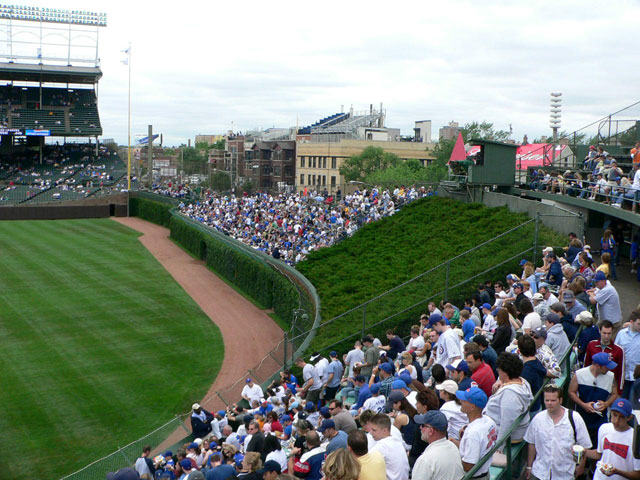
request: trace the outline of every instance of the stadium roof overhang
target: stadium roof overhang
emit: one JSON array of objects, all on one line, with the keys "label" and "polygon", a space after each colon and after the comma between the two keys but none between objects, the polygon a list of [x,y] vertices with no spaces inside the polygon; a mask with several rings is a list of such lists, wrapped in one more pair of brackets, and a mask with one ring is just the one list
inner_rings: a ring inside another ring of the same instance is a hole
[{"label": "stadium roof overhang", "polygon": [[19,81],[51,83],[96,84],[102,76],[101,68],[97,67],[59,66],[28,64],[21,64],[0,62],[0,81]]}]

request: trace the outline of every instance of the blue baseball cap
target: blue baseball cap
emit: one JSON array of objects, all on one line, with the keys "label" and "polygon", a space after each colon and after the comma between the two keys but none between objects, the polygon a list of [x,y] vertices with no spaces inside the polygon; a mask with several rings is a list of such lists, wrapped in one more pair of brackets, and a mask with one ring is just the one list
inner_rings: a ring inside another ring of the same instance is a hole
[{"label": "blue baseball cap", "polygon": [[624,398],[618,398],[610,408],[611,410],[615,410],[625,416],[630,416],[632,413],[632,405],[630,401]]},{"label": "blue baseball cap", "polygon": [[306,403],[305,408],[306,411],[312,411],[314,409],[314,405],[312,401],[311,403],[310,401]]},{"label": "blue baseball cap", "polygon": [[435,429],[439,431],[447,431],[448,427],[448,422],[447,418],[441,411],[435,410],[430,410],[424,414],[414,415],[414,423],[422,425],[428,425]]},{"label": "blue baseball cap", "polygon": [[595,282],[600,281],[606,281],[606,276],[603,271],[598,271],[593,278],[594,283]]},{"label": "blue baseball cap", "polygon": [[196,449],[198,448],[198,444],[194,442],[190,443],[187,447],[187,449]]},{"label": "blue baseball cap", "polygon": [[374,384],[370,386],[370,391],[372,394],[376,394],[379,393],[380,388],[380,384],[378,383],[374,383]]},{"label": "blue baseball cap", "polygon": [[328,407],[324,406],[322,407],[321,407],[319,411],[321,416],[322,416],[325,418],[330,418],[330,411]]},{"label": "blue baseball cap", "polygon": [[488,402],[488,398],[484,391],[477,387],[472,387],[466,390],[459,390],[455,393],[457,398],[464,401],[468,401],[473,404],[480,408],[484,408]]},{"label": "blue baseball cap", "polygon": [[407,387],[406,383],[401,379],[399,378],[392,382],[391,387],[392,390],[406,389]]},{"label": "blue baseball cap", "polygon": [[330,357],[336,358],[338,355],[336,351],[331,351],[329,355],[330,355]]},{"label": "blue baseball cap", "polygon": [[483,305],[482,303],[481,309],[486,309],[491,310],[491,306],[492,307],[489,303],[484,303]]},{"label": "blue baseball cap", "polygon": [[247,384],[252,382],[252,379],[251,378],[247,378],[246,381]]},{"label": "blue baseball cap", "polygon": [[192,467],[191,460],[187,458],[184,459],[179,462],[183,470],[191,470]]},{"label": "blue baseball cap", "polygon": [[600,352],[592,356],[592,363],[597,365],[604,366],[610,370],[614,369],[619,365],[610,359],[608,354],[604,352]]},{"label": "blue baseball cap", "polygon": [[391,364],[387,363],[389,362],[385,362],[380,365],[380,369],[388,373],[391,373],[393,370]]},{"label": "blue baseball cap", "polygon": [[428,328],[432,328],[434,324],[439,322],[442,320],[442,316],[440,314],[436,313],[429,315],[429,317]]},{"label": "blue baseball cap", "polygon": [[522,259],[519,263],[519,266],[524,266],[527,262],[527,260],[526,259]]},{"label": "blue baseball cap", "polygon": [[412,379],[410,374],[406,372],[404,372],[399,375],[399,377],[402,381],[403,380],[406,385],[409,386],[412,384]]},{"label": "blue baseball cap", "polygon": [[321,433],[323,433],[326,429],[331,428],[335,429],[336,428],[335,423],[332,419],[324,419],[320,427],[318,427],[317,431]]},{"label": "blue baseball cap", "polygon": [[225,410],[219,410],[217,413],[219,416],[224,417],[226,416],[226,414]]}]

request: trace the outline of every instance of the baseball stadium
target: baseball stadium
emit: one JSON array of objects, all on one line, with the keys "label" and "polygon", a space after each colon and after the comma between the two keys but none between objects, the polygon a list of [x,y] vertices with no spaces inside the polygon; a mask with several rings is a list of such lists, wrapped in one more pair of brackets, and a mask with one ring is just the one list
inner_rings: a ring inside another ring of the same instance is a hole
[{"label": "baseball stadium", "polygon": [[[351,146],[384,129],[383,111],[333,113],[307,127],[265,131],[254,137],[232,133],[224,137],[225,149],[208,160],[233,181],[224,191],[156,165],[153,130],[138,151],[105,139],[100,116],[98,36],[108,23],[104,13],[2,5],[0,11],[1,28],[38,32],[39,40],[26,44],[12,37],[0,55],[0,329],[2,339],[0,407],[0,478],[92,479],[303,478],[403,480],[429,478],[427,465],[440,464],[442,478],[495,480],[545,475],[537,420],[553,413],[553,395],[577,415],[566,447],[560,440],[558,464],[578,473],[636,478],[640,463],[639,403],[640,327],[639,283],[640,109],[635,103],[563,138],[528,146],[482,138],[458,139],[438,181],[398,185],[322,179],[310,170],[337,157],[308,154],[328,141]],[[615,463],[607,449],[597,448],[612,428],[627,441],[626,461]],[[46,29],[68,32],[64,42],[48,44]],[[354,469],[350,476],[333,469],[338,461]],[[475,449],[472,434],[490,439]],[[433,460],[437,446],[453,450]],[[258,190],[240,189],[250,177]],[[376,476],[363,457],[378,463]]]}]

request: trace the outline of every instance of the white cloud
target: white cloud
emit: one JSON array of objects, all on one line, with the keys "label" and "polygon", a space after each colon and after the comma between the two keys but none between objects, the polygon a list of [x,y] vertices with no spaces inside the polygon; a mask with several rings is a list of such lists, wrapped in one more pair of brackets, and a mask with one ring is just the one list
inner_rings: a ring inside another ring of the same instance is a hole
[{"label": "white cloud", "polygon": [[362,110],[382,102],[387,110],[387,125],[400,128],[409,135],[416,119],[432,119],[436,136],[438,127],[453,119],[462,123],[484,119],[505,130],[512,124],[515,138],[548,134],[549,92],[563,91],[563,130],[574,130],[637,99],[640,74],[636,64],[638,3],[631,1],[594,2],[560,2],[530,1],[525,3],[456,1],[444,2],[409,1],[392,3],[379,1],[271,2],[132,2],[78,2],[24,2],[33,5],[108,12],[108,27],[100,31],[100,54],[104,76],[99,85],[99,105],[105,136],[126,142],[127,114],[127,68],[119,62],[128,43],[132,41],[133,133],[145,133],[148,123],[164,135],[166,144],[181,143],[199,133],[221,133],[232,127],[241,131],[257,127],[305,125],[339,110],[341,105]]}]

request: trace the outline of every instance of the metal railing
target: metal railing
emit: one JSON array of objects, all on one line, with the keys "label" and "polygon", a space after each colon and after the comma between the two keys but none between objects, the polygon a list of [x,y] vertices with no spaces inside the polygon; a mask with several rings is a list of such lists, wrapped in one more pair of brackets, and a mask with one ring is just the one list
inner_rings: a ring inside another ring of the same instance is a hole
[{"label": "metal railing", "polygon": [[[514,431],[518,428],[525,417],[530,415],[530,409],[542,394],[544,389],[549,383],[554,382],[557,384],[557,379],[547,378],[541,387],[535,394],[527,410],[518,417],[504,436],[490,449],[488,453],[479,460],[465,475],[462,480],[471,480],[476,474],[487,462],[491,462],[494,454],[499,451],[504,451],[506,458],[506,464],[504,467],[505,479],[510,480],[513,478],[513,461],[511,449],[513,445],[511,439]],[[562,385],[557,385],[564,390],[563,397],[566,403],[568,397],[567,393],[570,380],[572,367],[571,360],[572,354],[579,339],[579,336],[584,327],[582,324],[576,333],[576,337],[559,363],[565,366],[561,377]],[[524,447],[522,450],[527,451]],[[563,375],[566,371],[566,376]],[[508,446],[508,448],[503,447]]]}]

